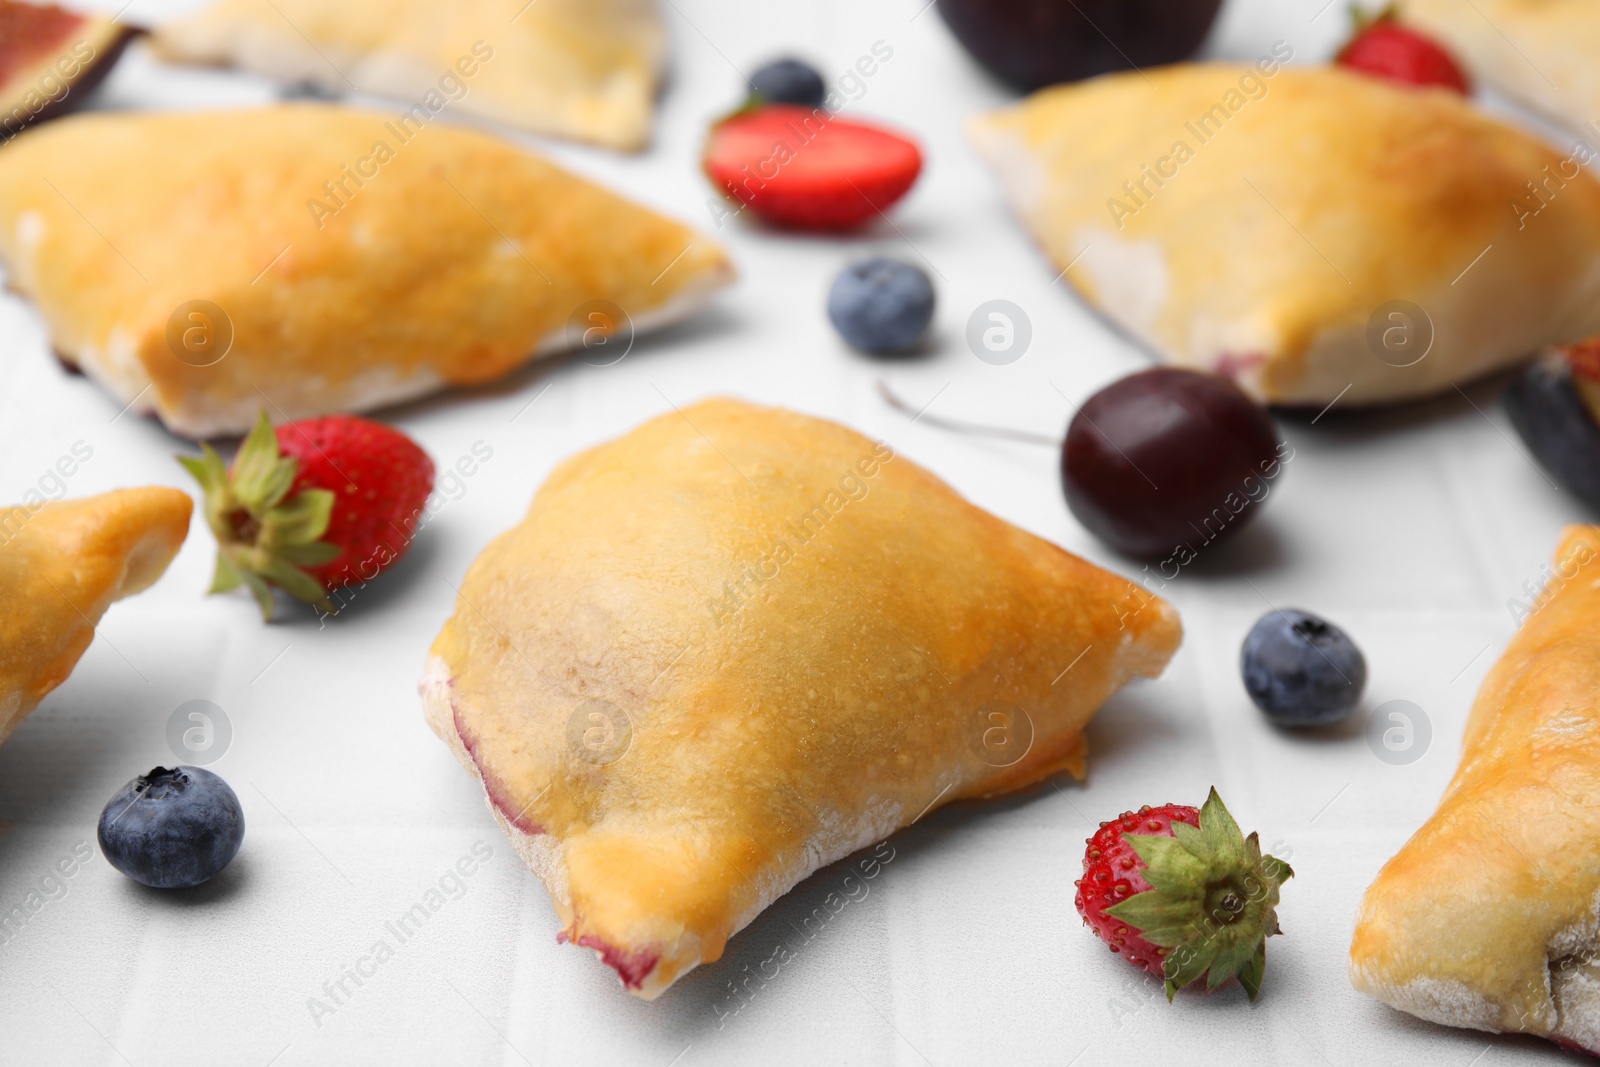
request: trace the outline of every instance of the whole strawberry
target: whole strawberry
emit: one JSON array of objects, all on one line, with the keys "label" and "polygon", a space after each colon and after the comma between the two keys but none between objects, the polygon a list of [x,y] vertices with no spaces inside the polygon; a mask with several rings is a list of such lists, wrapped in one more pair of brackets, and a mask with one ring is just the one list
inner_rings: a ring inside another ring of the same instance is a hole
[{"label": "whole strawberry", "polygon": [[1431,38],[1401,23],[1392,5],[1374,17],[1367,17],[1359,12],[1355,14],[1356,29],[1352,38],[1338,54],[1335,61],[1339,65],[1409,85],[1446,87],[1465,95],[1472,95],[1471,83],[1451,53]]},{"label": "whole strawberry", "polygon": [[1245,839],[1213,787],[1202,809],[1180,805],[1147,806],[1106,823],[1087,841],[1083,878],[1077,881],[1076,907],[1096,936],[1131,963],[1164,978],[1169,1001],[1182,988],[1205,977],[1207,990],[1212,990],[1237,977],[1252,1001],[1258,996],[1265,965],[1265,938],[1280,932],[1275,909],[1281,884],[1294,873],[1285,862],[1262,854],[1256,833]]},{"label": "whole strawberry", "polygon": [[228,469],[207,444],[200,458],[178,457],[204,490],[206,517],[220,548],[211,593],[247,586],[268,620],[272,617],[274,585],[302,601],[333,611],[328,592],[373,578],[406,554],[434,482],[434,463],[408,436],[381,424],[349,416],[330,416],[273,427],[264,411]]}]

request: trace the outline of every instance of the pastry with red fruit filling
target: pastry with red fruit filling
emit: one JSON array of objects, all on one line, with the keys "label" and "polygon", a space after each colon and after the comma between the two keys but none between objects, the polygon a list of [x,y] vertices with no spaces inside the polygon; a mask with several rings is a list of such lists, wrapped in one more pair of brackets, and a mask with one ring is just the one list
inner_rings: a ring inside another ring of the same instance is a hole
[{"label": "pastry with red fruit filling", "polygon": [[[482,784],[491,812],[553,897],[565,941],[595,950],[633,993],[651,1000],[693,967],[719,959],[730,937],[814,870],[880,840],[940,804],[1009,792],[1063,771],[1085,773],[1084,727],[1104,701],[1134,677],[1159,675],[1182,638],[1177,613],[1163,600],[977,508],[895,451],[829,421],[731,400],[711,400],[663,415],[556,468],[519,525],[491,543],[463,579],[455,611],[432,647],[421,689],[428,723]],[[1071,666],[1071,684],[1051,685]]]},{"label": "pastry with red fruit filling", "polygon": [[[112,603],[147,589],[161,577],[187,537],[193,502],[182,492],[162,486],[114,491],[83,499],[47,502],[32,490],[20,506],[0,507],[0,601],[7,607],[0,615],[0,743],[4,742],[41,701],[66,680],[95,637],[97,625]],[[93,454],[73,449],[79,460]]]},{"label": "pastry with red fruit filling", "polygon": [[1591,146],[1600,147],[1600,135],[1593,124],[1600,115],[1600,71],[1595,61],[1600,52],[1600,7],[1591,0],[1401,0],[1399,14],[1406,24],[1419,28],[1449,48],[1480,81],[1583,136]]},{"label": "pastry with red fruit filling", "polygon": [[1467,721],[1461,762],[1432,816],[1380,871],[1361,902],[1350,952],[1350,976],[1355,988],[1401,1010],[1433,1022],[1485,1031],[1525,1033],[1600,1056],[1600,526],[1568,527],[1553,561],[1548,585],[1480,689]]},{"label": "pastry with red fruit filling", "polygon": [[1028,229],[1083,298],[1174,365],[1231,375],[1249,394],[1267,403],[1311,407],[1371,405],[1424,397],[1523,362],[1541,348],[1600,332],[1600,184],[1572,154],[1479,110],[1457,92],[1421,89],[1338,67],[1292,67],[1271,56],[1253,65],[1193,64],[1116,75],[1043,90],[1018,104],[977,118],[970,132]]},{"label": "pastry with red fruit filling", "polygon": [[453,386],[479,386],[535,359],[672,323],[698,310],[736,275],[724,251],[687,227],[623,199],[511,142],[461,124],[439,122],[422,133],[382,112],[301,102],[248,109],[84,113],[35,130],[0,150],[0,259],[11,287],[35,303],[62,360],[108,390],[131,414],[156,414],[173,433],[199,439],[247,434],[265,398],[280,420],[370,411]]}]

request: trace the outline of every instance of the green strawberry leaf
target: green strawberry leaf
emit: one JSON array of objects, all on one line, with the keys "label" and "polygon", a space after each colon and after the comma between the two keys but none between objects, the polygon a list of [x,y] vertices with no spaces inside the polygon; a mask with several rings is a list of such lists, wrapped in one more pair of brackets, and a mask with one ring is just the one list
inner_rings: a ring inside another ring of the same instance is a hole
[{"label": "green strawberry leaf", "polygon": [[325,533],[331,520],[335,494],[326,489],[306,489],[274,509],[268,517],[274,544],[303,546],[318,542]]},{"label": "green strawberry leaf", "polygon": [[1106,914],[1142,931],[1146,939],[1161,944],[1155,935],[1169,928],[1179,931],[1180,937],[1186,934],[1195,910],[1193,902],[1183,899],[1173,899],[1157,890],[1135,895],[1118,904],[1106,909]]},{"label": "green strawberry leaf", "polygon": [[1265,970],[1265,953],[1263,944],[1257,946],[1249,961],[1239,973],[1239,977],[1241,984],[1245,989],[1249,998],[1253,1002],[1259,994]]},{"label": "green strawberry leaf", "polygon": [[217,556],[213,582],[209,592],[213,594],[227,592],[239,587],[244,581],[243,574],[232,564],[227,555],[219,552]]},{"label": "green strawberry leaf", "polygon": [[275,604],[271,590],[263,579],[251,571],[240,571],[240,576],[256,600],[262,612],[264,621],[271,621]]},{"label": "green strawberry leaf", "polygon": [[343,547],[323,541],[332,518],[336,494],[320,487],[293,491],[300,464],[295,458],[283,456],[272,424],[264,409],[235,456],[231,469],[209,445],[202,445],[201,456],[178,456],[179,462],[204,490],[206,519],[219,545],[211,593],[220,593],[247,586],[269,622],[275,606],[272,587],[280,588],[296,599],[332,610],[324,583],[305,570],[332,562],[342,554]]},{"label": "green strawberry leaf", "polygon": [[1193,944],[1183,945],[1173,949],[1165,959],[1165,989],[1170,1003],[1178,990],[1190,984],[1206,974],[1215,956],[1215,945],[1203,941]]},{"label": "green strawberry leaf", "polygon": [[283,590],[295,598],[310,604],[329,606],[326,590],[320,582],[301,569],[280,559],[270,559],[259,570],[260,576]]},{"label": "green strawberry leaf", "polygon": [[[1206,864],[1179,839],[1162,836],[1128,834],[1124,838],[1147,867],[1146,878],[1150,878],[1147,871],[1154,871],[1159,878],[1175,880],[1186,884],[1204,873]],[[1175,821],[1173,828],[1193,829]]]},{"label": "green strawberry leaf", "polygon": [[277,552],[278,558],[297,567],[307,568],[320,566],[333,561],[343,554],[343,548],[326,542],[318,542],[310,544],[291,544],[280,547]]},{"label": "green strawberry leaf", "polygon": [[1226,982],[1229,978],[1237,976],[1255,953],[1256,945],[1244,940],[1231,940],[1220,944],[1209,968],[1207,985],[1209,990],[1214,990]]},{"label": "green strawberry leaf", "polygon": [[278,471],[281,459],[275,432],[264,409],[254,426],[242,444],[233,464],[232,482],[234,493],[246,509],[258,516],[270,507],[268,500],[282,478]]}]

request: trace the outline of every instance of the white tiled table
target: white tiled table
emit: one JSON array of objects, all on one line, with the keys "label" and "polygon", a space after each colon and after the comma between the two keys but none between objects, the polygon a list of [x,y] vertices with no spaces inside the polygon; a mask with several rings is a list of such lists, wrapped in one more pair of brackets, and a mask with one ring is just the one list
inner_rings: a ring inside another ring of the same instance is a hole
[{"label": "white tiled table", "polygon": [[[1169,588],[1189,635],[1166,677],[1120,694],[1091,727],[1091,777],[977,808],[938,812],[892,840],[894,858],[859,898],[803,944],[789,926],[842,884],[844,868],[825,869],[763,914],[717,965],[701,968],[653,1005],[630,999],[591,954],[556,945],[553,908],[486,814],[477,788],[424,726],[414,688],[427,646],[452,607],[454,583],[488,539],[518,520],[535,488],[558,460],[678,404],[721,391],[833,417],[889,441],[985,507],[1102,564],[1127,571],[1066,513],[1051,450],[947,435],[886,409],[872,390],[878,376],[935,413],[1056,432],[1086,394],[1146,361],[1063,290],[1006,210],[960,134],[964,116],[1009,98],[973,67],[923,0],[762,4],[677,0],[667,7],[677,60],[653,151],[637,157],[548,145],[569,166],[708,229],[710,192],[695,163],[706,123],[735,100],[741,67],[791,48],[838,73],[881,39],[894,51],[849,109],[914,130],[928,150],[925,176],[888,225],[844,241],[722,229],[745,278],[703,317],[641,341],[620,365],[541,367],[473,395],[439,397],[388,414],[446,465],[482,441],[494,454],[441,511],[404,564],[323,629],[309,614],[264,627],[246,597],[205,598],[213,544],[200,523],[166,579],[113,611],[70,680],[0,750],[0,911],[21,900],[79,844],[92,849],[98,809],[127,778],[172,758],[164,737],[169,713],[191,698],[220,704],[235,729],[231,749],[213,766],[239,790],[250,827],[241,857],[216,883],[182,895],[142,891],[94,854],[0,952],[0,1064],[312,1064],[1108,1063],[1113,1062],[1456,1065],[1557,1061],[1553,1046],[1426,1026],[1354,993],[1344,959],[1357,899],[1379,866],[1430,812],[1452,768],[1474,690],[1514,628],[1506,603],[1546,563],[1563,522],[1593,517],[1548,485],[1513,445],[1492,384],[1401,411],[1282,423],[1297,452],[1260,523],[1192,566]],[[1072,908],[1072,883],[1091,822],[1145,802],[1200,801],[1209,784],[1297,870],[1280,910],[1287,935],[1270,944],[1267,993],[1252,1007],[1237,991],[1174,1003],[1089,937]],[[78,440],[94,451],[69,485],[73,496],[146,482],[191,487],[171,456],[183,444],[57,365],[30,309],[0,298],[0,499],[15,500]],[[1267,601],[1313,608],[1346,625],[1370,657],[1369,707],[1403,697],[1426,709],[1435,741],[1419,762],[1394,767],[1373,757],[1357,724],[1340,737],[1292,738],[1265,726],[1237,678],[1237,646]],[[821,312],[826,285],[843,261],[868,249],[927,259],[939,285],[938,352],[919,362],[877,365],[844,351]],[[1283,38],[1307,61],[1327,55],[1344,30],[1342,7],[1317,0],[1231,0],[1210,51],[1250,59]],[[268,100],[272,88],[251,77],[160,68],[137,46],[110,80],[102,105],[176,107]],[[1021,304],[1034,324],[1033,349],[1010,367],[979,363],[961,339],[969,311],[993,297]],[[476,847],[493,854],[418,934],[401,944],[385,928]],[[395,949],[330,1015],[308,1007],[382,937]],[[796,957],[745,1006],[727,983],[784,944]],[[136,0],[129,18],[157,19],[157,0]]]}]

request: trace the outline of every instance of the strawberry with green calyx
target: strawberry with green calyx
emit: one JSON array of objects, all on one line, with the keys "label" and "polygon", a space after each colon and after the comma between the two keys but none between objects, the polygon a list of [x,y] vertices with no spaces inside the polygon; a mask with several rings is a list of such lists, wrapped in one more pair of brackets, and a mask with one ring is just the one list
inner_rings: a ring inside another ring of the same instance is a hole
[{"label": "strawberry with green calyx", "polygon": [[1280,887],[1293,873],[1287,863],[1262,853],[1256,833],[1244,837],[1213,787],[1202,809],[1171,804],[1127,813],[1104,825],[1089,839],[1076,904],[1087,925],[1117,953],[1163,979],[1169,1001],[1179,989],[1203,979],[1210,991],[1237,977],[1252,1001],[1258,995],[1265,966],[1265,938],[1280,932],[1276,912]]},{"label": "strawberry with green calyx", "polygon": [[1400,20],[1398,8],[1391,4],[1375,14],[1369,14],[1359,8],[1351,9],[1355,33],[1334,59],[1337,65],[1405,85],[1441,87],[1469,96],[1472,92],[1471,81],[1454,56],[1435,40]]},{"label": "strawberry with green calyx", "polygon": [[205,515],[219,546],[213,594],[247,586],[270,620],[273,606],[272,586],[331,613],[330,590],[369,580],[405,554],[434,483],[434,464],[424,451],[397,429],[349,416],[332,416],[273,427],[264,411],[228,469],[208,445],[200,457],[178,457],[205,490]]},{"label": "strawberry with green calyx", "polygon": [[342,548],[322,541],[332,514],[334,493],[316,488],[291,494],[299,465],[294,459],[281,456],[274,429],[264,413],[238,451],[231,473],[211,446],[202,444],[202,457],[177,457],[204,490],[204,512],[219,547],[211,593],[224,593],[243,585],[249,588],[269,621],[272,615],[273,597],[269,586],[278,586],[298,599],[331,610],[326,588],[302,568],[330,562],[342,553]]}]

